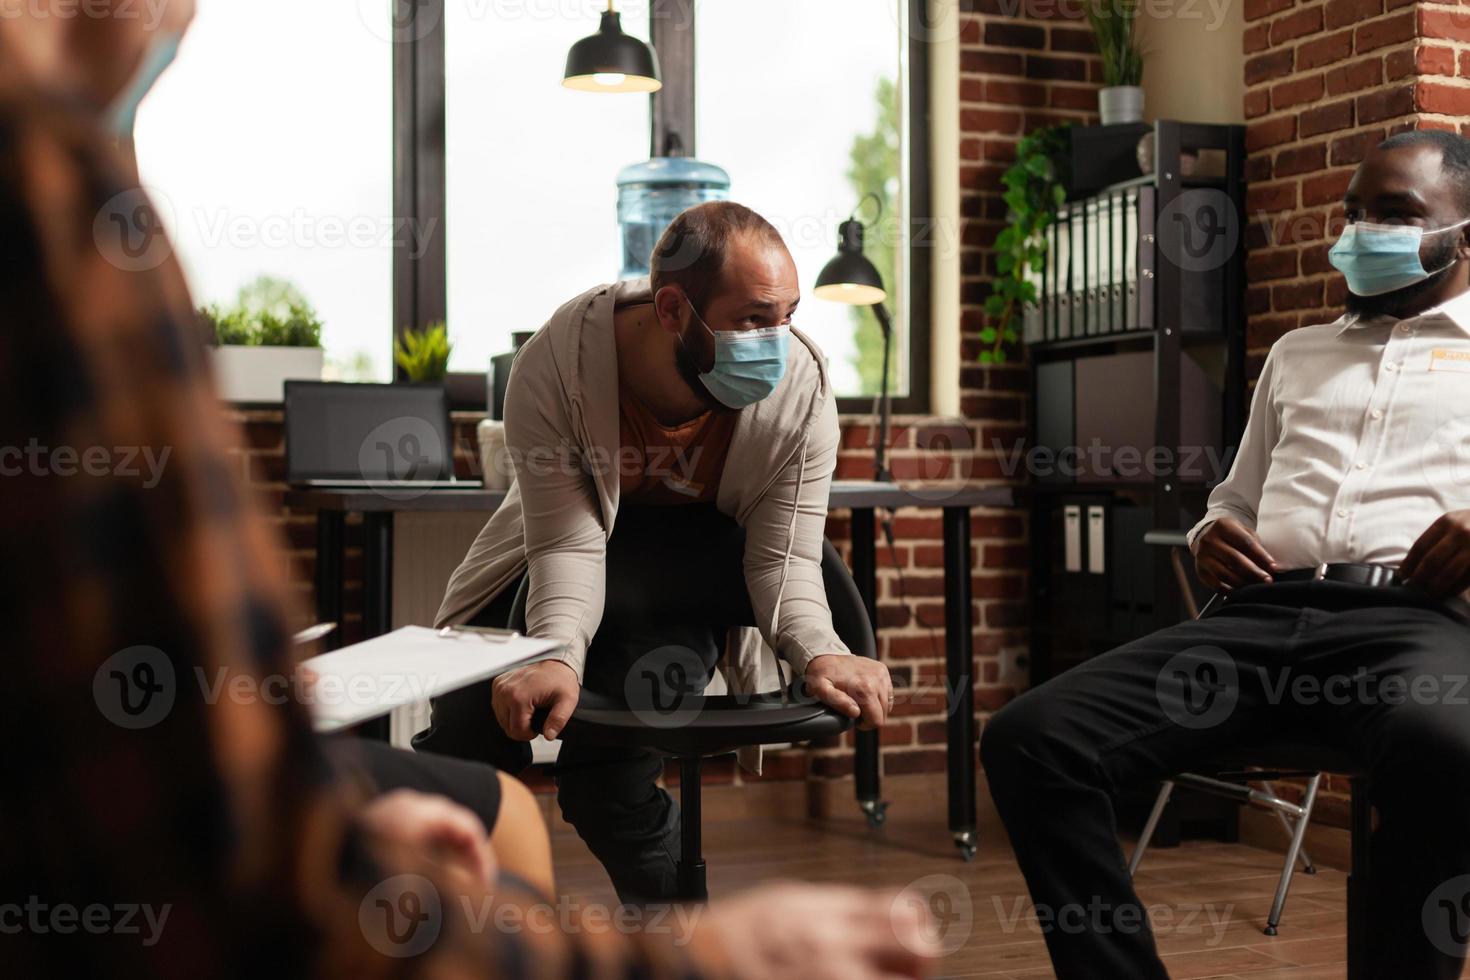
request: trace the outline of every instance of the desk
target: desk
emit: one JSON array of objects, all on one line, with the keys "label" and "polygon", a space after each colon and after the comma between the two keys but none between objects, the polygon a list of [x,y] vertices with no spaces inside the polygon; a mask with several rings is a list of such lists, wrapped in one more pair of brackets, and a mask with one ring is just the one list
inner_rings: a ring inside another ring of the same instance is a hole
[{"label": "desk", "polygon": [[[973,685],[970,511],[977,507],[1007,507],[1015,505],[1013,488],[1003,486],[974,488],[912,488],[868,482],[833,481],[829,507],[851,510],[852,572],[872,622],[876,623],[876,510],[915,507],[942,509],[943,518],[946,696],[955,700],[947,706],[947,760],[949,828],[966,861],[974,857],[977,840]],[[393,517],[395,513],[494,511],[504,499],[504,492],[470,487],[412,492],[359,489],[303,489],[287,492],[285,502],[290,509],[317,514],[316,588],[318,621],[342,621],[343,529],[347,512],[364,515],[364,633],[368,638],[391,630],[391,573]],[[855,777],[857,802],[874,826],[883,824],[887,804],[881,801],[878,732],[856,733]]]}]

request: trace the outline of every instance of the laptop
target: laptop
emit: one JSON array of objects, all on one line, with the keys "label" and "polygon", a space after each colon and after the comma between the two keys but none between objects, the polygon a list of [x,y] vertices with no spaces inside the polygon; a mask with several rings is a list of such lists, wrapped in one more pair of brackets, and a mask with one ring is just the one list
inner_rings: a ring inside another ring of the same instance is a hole
[{"label": "laptop", "polygon": [[287,380],[284,399],[286,478],[289,484],[312,487],[380,488],[386,486],[431,488],[456,486],[453,467],[453,442],[447,393],[442,385],[349,383]]}]

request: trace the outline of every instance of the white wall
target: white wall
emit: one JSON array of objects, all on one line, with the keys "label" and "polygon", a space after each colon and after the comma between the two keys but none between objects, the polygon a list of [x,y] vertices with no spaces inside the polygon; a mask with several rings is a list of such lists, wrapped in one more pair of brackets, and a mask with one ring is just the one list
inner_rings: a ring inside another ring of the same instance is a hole
[{"label": "white wall", "polygon": [[1149,121],[1161,118],[1211,123],[1242,123],[1243,119],[1243,4],[1232,0],[1149,0],[1141,5],[1138,26],[1144,61],[1145,118]]}]

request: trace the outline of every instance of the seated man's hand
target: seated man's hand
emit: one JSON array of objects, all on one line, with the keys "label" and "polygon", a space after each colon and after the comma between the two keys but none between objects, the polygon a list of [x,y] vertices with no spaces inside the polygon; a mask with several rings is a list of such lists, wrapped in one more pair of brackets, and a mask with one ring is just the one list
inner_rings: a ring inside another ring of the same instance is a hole
[{"label": "seated man's hand", "polygon": [[1265,549],[1252,529],[1231,518],[1221,518],[1210,525],[1194,542],[1194,552],[1196,572],[1201,581],[1210,589],[1227,591],[1248,584],[1272,581],[1271,572],[1278,570],[1275,561]]},{"label": "seated man's hand", "polygon": [[731,974],[739,980],[888,980],[926,975],[933,959],[938,953],[926,907],[909,896],[879,893],[856,888],[794,884],[771,884],[713,903],[696,928],[711,933],[726,953]]},{"label": "seated man's hand", "polygon": [[809,662],[804,675],[806,686],[813,697],[851,718],[859,719],[858,727],[863,730],[871,730],[882,726],[892,705],[893,693],[891,678],[887,667],[878,661],[850,654],[832,654],[818,657]]},{"label": "seated man's hand", "polygon": [[1414,543],[1400,568],[1400,575],[1435,598],[1457,595],[1470,587],[1470,509],[1446,513],[1433,523]]},{"label": "seated man's hand", "polygon": [[549,712],[542,733],[549,741],[558,737],[579,701],[580,683],[574,669],[558,661],[542,661],[501,675],[493,682],[492,701],[494,713],[504,732],[513,739],[528,741],[536,736],[532,718],[537,709],[546,708]]},{"label": "seated man's hand", "polygon": [[460,873],[468,874],[482,887],[490,886],[497,867],[487,830],[478,816],[468,809],[444,797],[407,790],[396,790],[376,798],[363,809],[360,818],[362,826],[372,835],[416,853],[425,855]]}]

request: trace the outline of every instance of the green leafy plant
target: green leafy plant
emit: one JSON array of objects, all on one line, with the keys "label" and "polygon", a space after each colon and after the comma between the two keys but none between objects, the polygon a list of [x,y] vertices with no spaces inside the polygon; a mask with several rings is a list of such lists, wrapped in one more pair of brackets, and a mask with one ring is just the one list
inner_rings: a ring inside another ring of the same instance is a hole
[{"label": "green leafy plant", "polygon": [[1087,16],[1102,62],[1104,86],[1108,87],[1140,85],[1143,68],[1142,57],[1135,30],[1140,0],[1088,0],[1086,7]]},{"label": "green leafy plant", "polygon": [[980,363],[1005,363],[1008,349],[1020,339],[1017,327],[1026,305],[1039,301],[1032,273],[1039,272],[1046,255],[1045,229],[1052,223],[1055,211],[1065,198],[1065,176],[1061,164],[1070,139],[1067,123],[1036,129],[1018,142],[1015,161],[1002,176],[1003,198],[1008,208],[1008,224],[998,233],[994,246],[998,274],[984,303],[987,322],[980,332],[981,342],[989,346],[979,352]]},{"label": "green leafy plant", "polygon": [[453,346],[448,339],[446,323],[439,321],[419,330],[409,330],[403,333],[395,343],[394,361],[408,376],[412,382],[441,381],[447,373],[449,358]]},{"label": "green leafy plant", "polygon": [[269,311],[255,312],[239,307],[223,309],[216,304],[200,308],[199,314],[211,330],[214,344],[218,346],[270,346],[316,348],[321,346],[322,321],[309,306],[298,302],[290,305],[284,316]]}]

